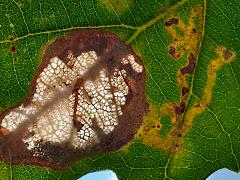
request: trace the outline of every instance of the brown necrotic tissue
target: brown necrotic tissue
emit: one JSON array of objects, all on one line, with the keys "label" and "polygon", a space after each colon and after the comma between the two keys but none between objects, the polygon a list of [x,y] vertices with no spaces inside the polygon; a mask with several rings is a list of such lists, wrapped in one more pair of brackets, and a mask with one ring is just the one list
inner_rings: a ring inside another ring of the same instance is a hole
[{"label": "brown necrotic tissue", "polygon": [[145,87],[146,75],[145,68],[141,59],[113,33],[90,29],[83,29],[70,32],[65,36],[59,38],[46,47],[39,67],[31,84],[31,87],[27,97],[18,105],[3,112],[0,116],[0,159],[10,164],[31,164],[51,167],[57,169],[62,169],[67,167],[72,163],[79,159],[104,152],[117,150],[131,140],[139,127],[145,113],[147,112],[148,106],[145,96]]}]

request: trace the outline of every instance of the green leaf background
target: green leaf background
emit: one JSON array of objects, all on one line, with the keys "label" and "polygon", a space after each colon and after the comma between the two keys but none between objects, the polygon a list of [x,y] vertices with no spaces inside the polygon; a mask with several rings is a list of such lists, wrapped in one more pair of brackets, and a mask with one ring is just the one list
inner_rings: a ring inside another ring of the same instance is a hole
[{"label": "green leaf background", "polygon": [[[75,179],[89,172],[105,169],[112,169],[120,179],[204,179],[215,170],[225,167],[238,172],[240,161],[240,65],[240,19],[239,15],[240,7],[238,0],[196,0],[192,1],[160,0],[57,0],[50,1],[43,0],[2,0],[0,4],[0,111],[17,104],[26,96],[32,79],[37,68],[40,63],[40,56],[43,48],[49,41],[74,29],[87,27],[102,29],[116,33],[124,41],[129,42],[131,47],[141,56],[146,66],[148,75],[146,93],[149,103],[159,106],[166,102],[172,102],[179,103],[180,89],[176,81],[176,72],[187,63],[186,55],[175,62],[169,55],[167,51],[172,40],[170,34],[166,31],[164,23],[168,17],[179,16],[187,24],[192,9],[200,6],[204,6],[205,25],[196,68],[191,81],[191,94],[187,108],[203,97],[203,91],[207,78],[207,65],[216,58],[215,47],[223,46],[237,54],[234,61],[222,67],[217,73],[217,79],[213,91],[212,101],[205,111],[195,117],[192,128],[184,138],[184,142],[181,148],[177,153],[173,154],[145,145],[141,140],[133,140],[126,151],[110,152],[78,161],[65,171],[55,171],[44,167],[30,166],[10,166],[0,162],[0,179]],[[163,127],[168,126],[169,122],[161,122]],[[16,46],[16,52],[11,52],[12,46]]]}]

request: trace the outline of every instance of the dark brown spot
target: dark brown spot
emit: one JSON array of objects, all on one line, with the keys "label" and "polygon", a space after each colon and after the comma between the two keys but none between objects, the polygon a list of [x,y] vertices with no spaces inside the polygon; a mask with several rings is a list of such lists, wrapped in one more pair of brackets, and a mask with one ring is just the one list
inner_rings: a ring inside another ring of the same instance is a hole
[{"label": "dark brown spot", "polygon": [[78,132],[81,130],[84,124],[83,124],[80,122],[76,120],[73,122],[75,128],[76,128]]},{"label": "dark brown spot", "polygon": [[233,53],[227,50],[224,50],[223,52],[223,56],[225,60],[227,60],[231,58],[233,54]]},{"label": "dark brown spot", "polygon": [[11,41],[13,41],[15,39],[12,37],[8,39]]},{"label": "dark brown spot", "polygon": [[179,21],[177,18],[173,18],[169,19],[169,20],[165,22],[165,26],[170,26],[174,24],[177,25]]},{"label": "dark brown spot", "polygon": [[181,91],[182,95],[183,96],[189,92],[189,89],[188,88],[184,86]]},{"label": "dark brown spot", "polygon": [[181,102],[180,105],[175,108],[175,113],[176,115],[180,115],[184,112],[185,108],[185,103],[183,102]]},{"label": "dark brown spot", "polygon": [[194,105],[195,108],[199,108],[201,106],[200,103],[196,103],[198,104]]},{"label": "dark brown spot", "polygon": [[190,54],[188,58],[188,65],[184,67],[180,70],[183,75],[186,74],[192,74],[194,70],[195,66],[195,59],[193,53],[190,53]]},{"label": "dark brown spot", "polygon": [[176,50],[174,47],[170,46],[168,50],[169,54],[173,57],[175,56]]},{"label": "dark brown spot", "polygon": [[16,51],[16,46],[11,46],[11,52],[15,53]]}]

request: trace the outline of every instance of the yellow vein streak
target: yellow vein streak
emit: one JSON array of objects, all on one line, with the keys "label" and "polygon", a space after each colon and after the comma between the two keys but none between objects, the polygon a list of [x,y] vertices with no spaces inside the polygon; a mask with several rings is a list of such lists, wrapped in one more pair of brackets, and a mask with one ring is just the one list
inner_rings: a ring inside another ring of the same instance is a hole
[{"label": "yellow vein streak", "polygon": [[179,2],[176,4],[167,9],[162,13],[161,13],[153,19],[151,20],[139,27],[137,27],[137,31],[126,41],[126,45],[127,43],[128,45],[132,43],[132,42],[140,33],[144,31],[148,28],[157,23],[159,20],[173,12],[177,9],[182,6],[187,2],[189,1],[187,0],[181,0],[183,1]]}]

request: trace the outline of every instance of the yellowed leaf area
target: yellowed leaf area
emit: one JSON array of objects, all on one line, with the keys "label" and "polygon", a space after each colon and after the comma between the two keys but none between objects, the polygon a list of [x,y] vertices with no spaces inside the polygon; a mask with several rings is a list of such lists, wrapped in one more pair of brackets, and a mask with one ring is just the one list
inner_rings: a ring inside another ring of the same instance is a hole
[{"label": "yellowed leaf area", "polygon": [[[236,53],[229,50],[222,46],[218,46],[215,50],[216,54],[216,58],[210,61],[207,68],[207,78],[203,95],[199,101],[187,109],[181,114],[176,113],[176,108],[181,105],[170,101],[162,104],[160,108],[154,105],[151,105],[148,115],[144,119],[143,123],[135,136],[135,139],[143,141],[146,145],[166,151],[174,154],[180,150],[184,140],[184,136],[186,136],[192,126],[194,118],[206,110],[211,102],[212,98],[213,89],[216,83],[217,73],[224,65],[228,64],[236,59]],[[173,40],[169,47],[173,47],[179,51],[174,54],[169,53],[176,62],[184,53],[187,53],[189,58],[191,52],[195,58],[196,64],[203,32],[202,31],[204,25],[203,12],[203,7],[199,7],[192,10],[187,26],[179,17],[174,16],[167,19],[167,23],[176,23],[172,26],[167,26],[166,29],[170,34]],[[180,96],[180,102],[187,104],[190,96],[192,94],[190,86],[185,78],[193,73],[182,74],[181,69],[177,72],[177,82],[180,88],[189,88],[190,93],[182,94]],[[160,134],[162,126],[160,118],[165,116],[170,117],[171,128],[165,137],[161,137]],[[180,28],[184,34],[181,37],[175,28]],[[126,151],[127,146],[121,149]],[[197,16],[198,21],[195,20]]]}]

